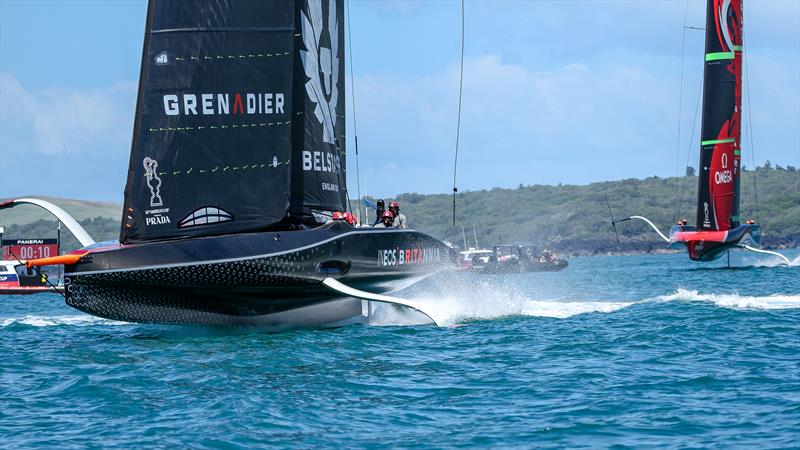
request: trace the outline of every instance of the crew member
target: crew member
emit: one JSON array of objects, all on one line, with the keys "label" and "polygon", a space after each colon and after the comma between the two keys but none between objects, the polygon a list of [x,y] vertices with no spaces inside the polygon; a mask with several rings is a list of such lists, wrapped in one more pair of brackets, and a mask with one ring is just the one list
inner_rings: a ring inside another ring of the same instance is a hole
[{"label": "crew member", "polygon": [[357,220],[355,216],[351,213],[348,211],[349,212],[344,212],[343,216],[345,221],[352,226],[357,226]]},{"label": "crew member", "polygon": [[338,211],[334,211],[333,213],[332,211],[331,219],[327,222],[329,223],[333,221],[344,221],[344,215],[342,212]]},{"label": "crew member", "polygon": [[376,218],[373,224],[373,226],[375,226],[382,222],[382,217],[385,211],[385,203],[383,199],[379,199],[376,203],[377,203],[376,210]]},{"label": "crew member", "polygon": [[396,228],[407,228],[406,222],[406,218],[400,211],[400,207],[398,201],[391,201],[389,209],[394,218],[393,226]]},{"label": "crew member", "polygon": [[393,223],[395,219],[390,211],[384,211],[384,212],[381,218],[381,221],[374,225],[374,227],[381,228],[389,228],[393,227]]}]

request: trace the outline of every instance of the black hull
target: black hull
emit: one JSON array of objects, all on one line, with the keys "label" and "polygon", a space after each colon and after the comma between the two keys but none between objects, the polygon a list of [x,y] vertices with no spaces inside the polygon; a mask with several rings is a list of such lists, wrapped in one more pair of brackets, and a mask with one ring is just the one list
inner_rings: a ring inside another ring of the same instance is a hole
[{"label": "black hull", "polygon": [[411,230],[354,228],[342,223],[334,223],[314,230],[253,233],[94,249],[78,263],[67,267],[65,279],[67,304],[84,312],[115,320],[150,323],[228,325],[328,325],[357,318],[361,313],[361,302],[333,292],[320,283],[326,278],[332,277],[347,285],[366,291],[384,293],[404,288],[452,264],[456,256],[447,246],[425,234]]}]

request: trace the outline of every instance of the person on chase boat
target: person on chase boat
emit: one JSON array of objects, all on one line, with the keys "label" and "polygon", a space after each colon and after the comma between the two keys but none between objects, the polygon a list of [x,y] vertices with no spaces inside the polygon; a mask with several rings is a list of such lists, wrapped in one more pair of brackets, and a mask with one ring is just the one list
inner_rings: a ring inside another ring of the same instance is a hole
[{"label": "person on chase boat", "polygon": [[379,199],[376,203],[377,203],[376,210],[376,218],[373,224],[371,225],[375,226],[382,222],[382,217],[385,211],[385,203],[383,199]]},{"label": "person on chase boat", "polygon": [[400,213],[400,209],[398,201],[392,201],[390,204],[389,210],[394,218],[393,226],[396,228],[406,228],[406,216]]}]

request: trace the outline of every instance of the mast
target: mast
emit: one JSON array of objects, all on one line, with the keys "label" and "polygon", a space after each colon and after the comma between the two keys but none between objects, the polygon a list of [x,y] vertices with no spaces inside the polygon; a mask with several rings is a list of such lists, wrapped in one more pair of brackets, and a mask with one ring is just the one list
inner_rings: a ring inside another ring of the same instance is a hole
[{"label": "mast", "polygon": [[703,106],[697,212],[697,228],[701,230],[726,230],[740,225],[739,206],[741,159],[742,46],[742,0],[708,0],[707,7],[705,62],[704,73]]}]

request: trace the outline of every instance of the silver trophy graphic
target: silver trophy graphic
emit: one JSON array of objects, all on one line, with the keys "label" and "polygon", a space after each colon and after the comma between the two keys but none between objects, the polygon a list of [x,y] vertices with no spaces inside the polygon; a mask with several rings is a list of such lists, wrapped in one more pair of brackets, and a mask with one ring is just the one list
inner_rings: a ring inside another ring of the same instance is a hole
[{"label": "silver trophy graphic", "polygon": [[157,161],[148,157],[144,157],[143,164],[145,171],[146,182],[151,194],[150,205],[152,207],[162,206],[163,204],[160,194],[161,179],[157,174],[157,170],[158,165]]}]

